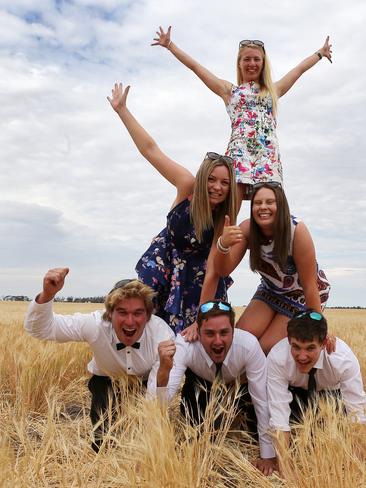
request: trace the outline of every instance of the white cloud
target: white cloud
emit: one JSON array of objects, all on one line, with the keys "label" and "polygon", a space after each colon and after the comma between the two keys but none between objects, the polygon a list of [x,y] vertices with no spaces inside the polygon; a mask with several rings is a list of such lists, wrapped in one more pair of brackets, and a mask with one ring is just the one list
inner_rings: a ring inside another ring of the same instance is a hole
[{"label": "white cloud", "polygon": [[[287,191],[292,211],[303,219],[310,229],[316,243],[318,258],[333,283],[332,304],[365,304],[366,288],[359,271],[365,265],[365,172],[363,143],[366,70],[360,59],[366,43],[362,22],[366,7],[361,0],[354,1],[352,9],[345,5],[334,6],[330,1],[296,3],[263,1],[260,8],[251,2],[183,1],[162,3],[156,0],[134,2],[82,0],[67,2],[17,0],[13,5],[0,1],[0,155],[2,174],[0,183],[1,227],[6,236],[0,247],[1,276],[0,293],[29,293],[39,286],[39,271],[61,263],[73,267],[68,282],[76,294],[100,293],[119,277],[133,272],[135,262],[153,237],[164,225],[165,216],[174,198],[174,191],[137,152],[126,131],[106,100],[113,83],[120,80],[132,85],[128,102],[131,110],[158,142],[166,153],[195,172],[207,150],[224,152],[229,136],[229,121],[222,102],[164,49],[150,46],[156,27],[172,25],[174,41],[222,78],[235,81],[235,60],[238,41],[244,38],[261,38],[265,41],[276,79],[322,45],[328,33],[334,45],[333,66],[324,60],[302,77],[290,93],[280,100],[279,134]],[[234,303],[248,303],[260,278],[249,272],[246,260],[235,273],[236,281],[231,294]],[[248,216],[248,208],[244,204],[241,216]],[[96,274],[104,282],[98,289]]]}]

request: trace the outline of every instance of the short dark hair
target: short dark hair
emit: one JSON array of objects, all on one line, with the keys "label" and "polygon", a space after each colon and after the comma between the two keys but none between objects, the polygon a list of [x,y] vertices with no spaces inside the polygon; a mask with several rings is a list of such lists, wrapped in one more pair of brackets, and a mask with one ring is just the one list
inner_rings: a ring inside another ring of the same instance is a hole
[{"label": "short dark hair", "polygon": [[[230,323],[234,329],[235,323],[235,312],[231,305],[226,302],[222,302],[221,300],[212,300],[205,303],[212,303],[214,304],[212,308],[206,312],[202,312],[201,308],[203,304],[199,307],[199,311],[197,317],[198,330],[200,330],[203,321],[208,319],[212,317],[224,315],[229,317]],[[218,305],[220,303],[225,303],[230,307],[229,310],[224,310],[220,309]]]},{"label": "short dark hair", "polygon": [[[321,343],[325,340],[328,332],[327,322],[324,316],[311,309],[305,311],[297,314],[288,322],[287,331],[288,338],[293,338],[303,342],[317,340]],[[312,312],[320,316],[319,320],[315,319],[311,317]]]}]

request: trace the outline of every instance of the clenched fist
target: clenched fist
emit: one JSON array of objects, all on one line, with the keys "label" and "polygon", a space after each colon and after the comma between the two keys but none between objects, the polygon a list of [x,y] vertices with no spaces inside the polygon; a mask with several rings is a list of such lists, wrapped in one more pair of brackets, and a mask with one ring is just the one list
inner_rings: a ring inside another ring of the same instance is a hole
[{"label": "clenched fist", "polygon": [[48,302],[53,299],[56,294],[63,288],[65,278],[69,271],[69,268],[55,268],[49,270],[44,277],[43,282],[43,291],[36,297],[36,302],[41,304]]}]

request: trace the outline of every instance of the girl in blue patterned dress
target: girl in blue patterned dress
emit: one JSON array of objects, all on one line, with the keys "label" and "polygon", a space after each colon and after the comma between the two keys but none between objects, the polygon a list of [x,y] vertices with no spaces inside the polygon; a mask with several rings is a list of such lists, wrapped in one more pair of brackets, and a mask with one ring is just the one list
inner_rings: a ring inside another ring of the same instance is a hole
[{"label": "girl in blue patterned dress", "polygon": [[276,181],[282,183],[282,168],[276,130],[277,99],[284,95],[293,85],[303,73],[312,67],[323,57],[327,57],[331,61],[331,47],[328,36],[323,46],[313,54],[305,59],[276,83],[272,82],[269,62],[263,42],[258,40],[244,40],[240,42],[237,60],[237,86],[217,77],[180,49],[170,40],[171,26],[165,33],[161,27],[152,45],[159,45],[166,48],[181,62],[195,73],[205,84],[209,89],[222,98],[231,121],[232,133],[226,152],[234,161],[239,200],[250,198],[252,185],[257,182],[268,181]]},{"label": "girl in blue patterned dress", "polygon": [[[126,127],[141,154],[158,170],[163,177],[176,187],[177,195],[167,216],[167,226],[153,240],[151,245],[138,262],[136,268],[140,280],[152,287],[157,293],[155,313],[164,319],[176,333],[183,330],[187,340],[195,339],[196,333],[195,321],[199,303],[202,285],[205,278],[206,263],[209,259],[212,243],[216,244],[217,237],[222,231],[225,215],[229,215],[234,222],[237,212],[236,207],[237,197],[234,173],[231,158],[214,153],[208,152],[195,177],[185,168],[167,156],[127,109],[126,102],[129,86],[124,91],[121,84],[115,84],[112,94],[112,98],[108,99]],[[210,281],[210,289],[213,295],[226,301],[227,296],[226,292],[231,280],[226,278]]]},{"label": "girl in blue patterned dress", "polygon": [[[324,273],[317,265],[314,246],[310,233],[304,223],[291,216],[285,194],[280,184],[273,182],[255,183],[251,203],[251,217],[242,222],[239,226],[231,225],[227,217],[222,235],[218,240],[218,245],[211,262],[218,276],[226,276],[233,271],[243,258],[247,250],[250,249],[250,268],[261,275],[261,282],[255,294],[238,321],[237,326],[254,334],[259,340],[264,351],[268,353],[272,346],[287,335],[287,321],[297,313],[309,309],[321,312],[325,305],[329,295],[330,286]],[[202,300],[209,300],[213,296],[203,288]],[[210,269],[208,276],[213,276]]]}]

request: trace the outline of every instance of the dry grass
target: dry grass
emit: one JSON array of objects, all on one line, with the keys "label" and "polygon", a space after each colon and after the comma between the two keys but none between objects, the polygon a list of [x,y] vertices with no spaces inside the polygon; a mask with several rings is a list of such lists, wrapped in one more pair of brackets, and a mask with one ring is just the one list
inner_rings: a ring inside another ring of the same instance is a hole
[{"label": "dry grass", "polygon": [[[85,368],[91,354],[85,344],[55,344],[34,340],[23,332],[22,323],[27,303],[0,303],[1,387],[0,414],[0,487],[134,487],[149,488],[270,487],[275,486],[348,488],[366,486],[366,437],[365,426],[356,425],[336,414],[332,405],[323,405],[321,424],[310,413],[306,421],[299,431],[288,455],[290,467],[286,483],[275,476],[265,479],[247,460],[256,455],[256,448],[250,445],[244,434],[227,435],[227,427],[213,440],[211,428],[216,405],[212,405],[211,421],[200,434],[177,416],[174,408],[169,415],[156,404],[134,396],[128,398],[127,405],[110,432],[105,445],[97,456],[90,447],[89,395],[86,387],[87,375]],[[330,310],[327,314],[332,332],[344,339],[359,357],[364,379],[366,372],[365,323],[366,311]],[[56,304],[57,310],[63,313],[95,310],[95,304]]]}]

